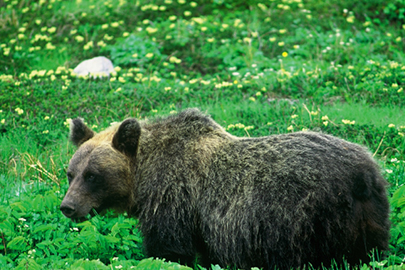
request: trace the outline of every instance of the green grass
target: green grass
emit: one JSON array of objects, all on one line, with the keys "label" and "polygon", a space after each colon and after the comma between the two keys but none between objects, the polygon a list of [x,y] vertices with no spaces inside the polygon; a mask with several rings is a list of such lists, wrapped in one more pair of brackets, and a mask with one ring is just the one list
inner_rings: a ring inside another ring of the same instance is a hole
[{"label": "green grass", "polygon": [[329,118],[335,120],[335,122],[340,122],[341,119],[346,119],[355,120],[357,124],[362,125],[371,125],[379,128],[383,128],[388,126],[388,125],[392,124],[401,129],[405,129],[405,111],[400,107],[385,106],[381,107],[373,107],[369,105],[365,104],[356,103],[352,104],[346,103],[336,103],[329,106],[324,106],[320,107],[322,114],[328,115]]},{"label": "green grass", "polygon": [[[66,168],[75,149],[68,141],[67,119],[81,116],[96,132],[128,117],[147,118],[171,114],[190,107],[197,107],[208,113],[229,132],[238,136],[262,136],[305,130],[325,132],[367,146],[380,164],[384,175],[389,182],[392,223],[390,249],[384,258],[374,258],[371,267],[386,269],[402,269],[405,262],[405,120],[403,108],[405,104],[405,69],[404,2],[400,0],[351,1],[347,0],[307,1],[292,0],[206,1],[159,0],[119,1],[78,0],[74,1],[49,0],[43,1],[10,0],[0,2],[0,269],[126,269],[132,266],[141,269],[187,269],[180,265],[144,257],[136,220],[112,213],[96,217],[82,224],[73,223],[63,216],[58,208],[67,189]],[[92,80],[72,76],[71,71],[80,61],[100,55],[108,56],[119,69],[110,79]]]}]

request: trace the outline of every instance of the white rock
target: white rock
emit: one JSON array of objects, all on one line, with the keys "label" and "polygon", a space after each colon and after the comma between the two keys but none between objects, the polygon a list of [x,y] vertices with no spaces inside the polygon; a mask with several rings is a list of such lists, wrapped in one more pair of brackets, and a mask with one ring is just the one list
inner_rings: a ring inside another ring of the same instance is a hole
[{"label": "white rock", "polygon": [[103,56],[99,56],[91,59],[86,60],[80,63],[73,71],[73,73],[79,76],[84,76],[89,75],[90,77],[97,78],[108,77],[113,71],[114,73],[114,67],[111,61],[107,58]]}]

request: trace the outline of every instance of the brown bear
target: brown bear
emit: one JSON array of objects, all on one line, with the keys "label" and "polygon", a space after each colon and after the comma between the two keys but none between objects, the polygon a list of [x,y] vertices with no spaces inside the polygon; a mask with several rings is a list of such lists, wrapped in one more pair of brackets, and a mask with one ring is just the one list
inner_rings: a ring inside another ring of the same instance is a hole
[{"label": "brown bear", "polygon": [[389,207],[386,190],[387,183],[382,177],[378,166],[368,151],[360,146],[326,134],[310,132],[302,132],[254,138],[239,138],[228,133],[208,116],[194,108],[169,117],[142,121],[128,119],[97,134],[87,127],[80,118],[72,120],[70,139],[79,148],[71,159],[67,173],[69,188],[60,208],[64,215],[72,219],[80,219],[94,212],[109,208],[125,211],[139,219],[146,255],[186,264],[193,264],[197,256],[201,265],[216,264],[246,269],[253,267],[288,269],[310,264],[315,267],[328,266],[333,259],[340,265],[345,259],[350,265],[369,261],[369,252],[374,249],[381,251],[388,248],[389,230]]}]

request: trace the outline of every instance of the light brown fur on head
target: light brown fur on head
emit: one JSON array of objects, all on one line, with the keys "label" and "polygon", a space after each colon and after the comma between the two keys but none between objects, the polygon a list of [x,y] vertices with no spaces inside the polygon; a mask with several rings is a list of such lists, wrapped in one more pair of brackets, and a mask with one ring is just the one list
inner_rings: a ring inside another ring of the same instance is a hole
[{"label": "light brown fur on head", "polygon": [[67,193],[61,205],[61,208],[67,216],[73,219],[78,218],[82,218],[88,214],[93,214],[91,210],[101,211],[108,208],[112,208],[122,212],[129,210],[128,207],[133,204],[133,184],[130,180],[130,161],[126,155],[114,148],[112,141],[120,125],[116,124],[97,134],[91,131],[81,132],[85,138],[92,134],[86,141],[74,134],[76,128],[74,124],[79,126],[83,125],[76,119],[72,121],[71,134],[71,140],[75,139],[80,142],[79,148],[71,159],[67,173],[70,185]]}]

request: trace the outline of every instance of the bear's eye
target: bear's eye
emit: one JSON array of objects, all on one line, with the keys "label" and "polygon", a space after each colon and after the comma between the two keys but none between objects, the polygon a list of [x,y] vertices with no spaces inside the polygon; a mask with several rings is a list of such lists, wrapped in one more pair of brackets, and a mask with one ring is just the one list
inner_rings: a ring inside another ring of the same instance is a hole
[{"label": "bear's eye", "polygon": [[68,180],[69,184],[70,184],[74,177],[73,177],[72,173],[68,172],[67,175]]},{"label": "bear's eye", "polygon": [[89,174],[86,174],[85,179],[85,181],[91,183],[95,182],[96,178],[97,177],[93,174],[91,173],[87,173]]}]

